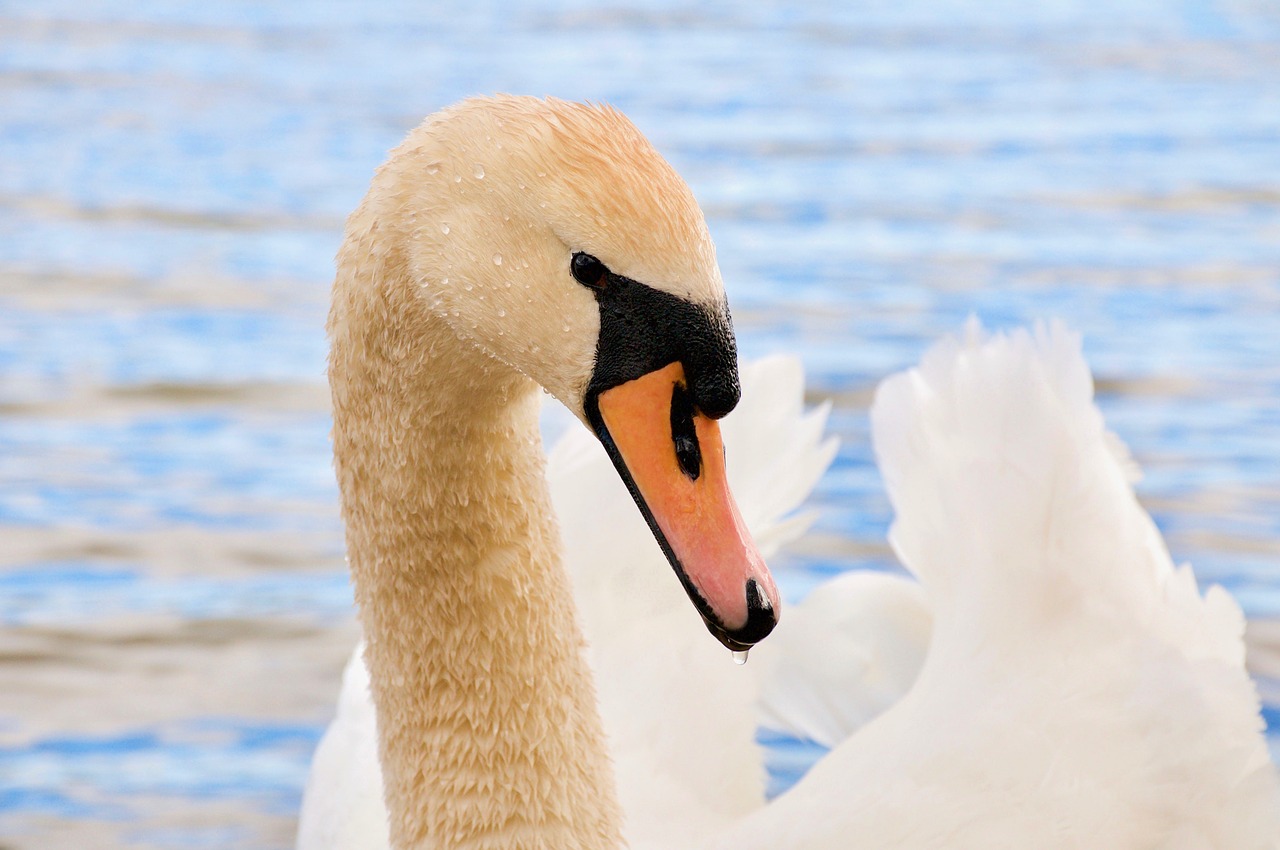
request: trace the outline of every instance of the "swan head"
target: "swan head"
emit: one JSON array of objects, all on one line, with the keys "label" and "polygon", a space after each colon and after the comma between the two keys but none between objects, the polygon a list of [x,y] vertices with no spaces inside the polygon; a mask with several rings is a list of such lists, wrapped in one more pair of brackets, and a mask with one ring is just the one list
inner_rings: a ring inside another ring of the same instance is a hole
[{"label": "swan head", "polygon": [[398,209],[408,269],[422,305],[463,339],[542,386],[578,416],[601,440],[708,628],[726,647],[743,650],[766,636],[776,623],[779,609],[777,589],[736,508],[727,486],[717,420],[732,411],[739,397],[736,349],[721,277],[704,217],[687,185],[626,117],[611,108],[546,99],[504,96],[466,100],[427,119],[392,156],[396,172],[378,191]]}]

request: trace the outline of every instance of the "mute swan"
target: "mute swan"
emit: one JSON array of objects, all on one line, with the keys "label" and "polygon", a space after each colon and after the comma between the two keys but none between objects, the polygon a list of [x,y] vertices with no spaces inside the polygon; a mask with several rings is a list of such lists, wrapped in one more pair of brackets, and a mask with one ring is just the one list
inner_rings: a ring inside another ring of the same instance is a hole
[{"label": "mute swan", "polygon": [[[388,815],[366,813],[369,845],[394,847],[620,847],[624,828],[547,506],[530,377],[559,397],[599,436],[711,631],[730,648],[754,643],[774,625],[777,595],[713,464],[719,438],[709,417],[729,410],[737,396],[722,290],[701,216],[683,184],[616,112],[555,102],[505,98],[469,102],[428,120],[393,156],[348,224],[331,317],[336,460],[377,719],[375,733],[357,663],[347,673],[337,736],[329,750],[369,796],[379,770],[365,743],[378,739]],[[686,607],[644,576],[618,578],[608,561],[579,565],[578,589],[598,671],[605,714],[632,846],[992,848],[1276,848],[1278,791],[1260,734],[1256,697],[1242,667],[1239,609],[1219,590],[1201,600],[1189,571],[1174,571],[1157,533],[1136,502],[1096,410],[1077,341],[1060,331],[985,340],[976,332],[931,352],[920,369],[885,383],[873,412],[878,457],[898,516],[891,541],[933,602],[929,655],[908,694],[844,741],[789,793],[761,808],[758,756],[750,743],[752,686],[719,653],[713,670],[695,656],[713,643],[671,613]],[[672,467],[713,470],[716,544],[736,551],[731,572],[707,572],[724,558],[680,527],[679,495],[642,460],[666,452]],[[305,805],[299,847],[364,847],[318,804],[334,786],[318,756]],[[810,692],[837,705],[826,726],[838,738],[852,726],[838,668]],[[755,650],[773,683],[813,638],[783,639]],[[789,704],[766,682],[764,701],[781,718],[809,715],[804,701]],[[609,507],[595,500],[561,519],[603,528]],[[793,610],[800,624],[856,608],[856,603]],[[599,405],[603,394],[630,384],[642,402]],[[694,670],[695,681],[671,683],[670,657]],[[923,611],[921,597],[892,589],[909,613]],[[609,346],[615,337],[641,346],[638,355]],[[642,421],[638,433],[615,427],[623,415]],[[675,768],[670,787],[647,780]],[[642,425],[653,406],[661,422]]]},{"label": "mute swan", "polygon": [[539,384],[565,404],[602,442],[707,628],[730,650],[745,651],[773,630],[778,614],[777,589],[728,492],[718,420],[739,398],[736,351],[715,253],[699,207],[685,184],[630,123],[614,110],[552,100],[503,97],[469,100],[432,116],[391,153],[348,223],[338,258],[329,323],[334,455],[353,586],[363,630],[393,847],[614,847],[621,842],[621,816],[548,496],[538,429]]}]

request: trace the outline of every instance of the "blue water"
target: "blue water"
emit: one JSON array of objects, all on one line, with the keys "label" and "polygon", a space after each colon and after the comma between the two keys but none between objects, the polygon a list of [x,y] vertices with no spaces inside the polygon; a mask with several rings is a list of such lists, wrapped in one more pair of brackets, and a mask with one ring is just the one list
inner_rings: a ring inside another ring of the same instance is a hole
[{"label": "blue water", "polygon": [[[471,93],[513,91],[610,101],[626,111],[687,178],[707,211],[746,356],[787,349],[804,356],[814,398],[834,396],[842,451],[815,498],[823,512],[810,544],[792,555],[792,599],[819,577],[850,566],[892,567],[884,536],[890,513],[867,447],[866,399],[874,384],[974,313],[996,328],[1057,316],[1084,333],[1104,412],[1147,471],[1139,490],[1179,560],[1192,561],[1202,581],[1223,583],[1258,621],[1280,617],[1280,14],[1273,2],[902,2],[845,4],[592,2],[315,4],[38,1],[0,5],[0,843],[8,847],[287,847],[309,752],[325,720],[350,614],[326,435],[323,311],[341,225],[386,151],[428,112]],[[792,778],[813,753],[777,746],[776,775]],[[183,693],[189,668],[234,694]]]}]

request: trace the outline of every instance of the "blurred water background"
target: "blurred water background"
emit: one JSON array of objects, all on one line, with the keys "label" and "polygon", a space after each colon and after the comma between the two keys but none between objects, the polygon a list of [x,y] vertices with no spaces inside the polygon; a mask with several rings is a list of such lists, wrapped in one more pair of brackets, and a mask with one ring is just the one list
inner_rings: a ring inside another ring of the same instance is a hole
[{"label": "blurred water background", "polygon": [[1274,649],[1280,597],[1280,9],[1270,0],[1062,2],[681,3],[674,0],[301,3],[33,0],[0,4],[0,847],[288,847],[309,755],[332,709],[339,671],[356,635],[330,468],[322,322],[340,228],[386,151],[426,114],[467,94],[510,91],[609,101],[625,110],[688,179],[708,213],[746,356],[787,349],[804,356],[815,399],[832,397],[843,450],[816,497],[824,513],[814,532],[787,560],[786,594],[794,600],[816,579],[848,567],[894,568],[883,538],[890,514],[867,446],[867,407],[874,384],[974,313],[998,328],[1059,316],[1084,333],[1104,412],[1147,471],[1139,491],[1179,558],[1232,591],[1248,611],[1270,723],[1280,725]]}]

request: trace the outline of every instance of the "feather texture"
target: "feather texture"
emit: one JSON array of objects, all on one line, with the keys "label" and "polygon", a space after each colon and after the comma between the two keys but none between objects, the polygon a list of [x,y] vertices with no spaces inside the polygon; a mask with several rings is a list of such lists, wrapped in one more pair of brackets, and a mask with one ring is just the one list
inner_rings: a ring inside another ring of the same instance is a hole
[{"label": "feather texture", "polygon": [[[1189,566],[1175,567],[1158,531],[1132,493],[1137,468],[1096,407],[1079,337],[1056,324],[991,336],[973,321],[961,336],[936,344],[919,366],[883,382],[871,413],[876,454],[895,512],[890,541],[916,581],[857,572],[838,577],[789,610],[746,668],[735,667],[705,634],[599,446],[586,433],[569,432],[551,453],[548,471],[626,817],[626,834],[633,847],[832,848],[1107,850],[1275,850],[1280,847],[1280,789],[1264,743],[1256,693],[1243,668],[1243,616],[1221,588],[1201,594]],[[806,524],[793,513],[831,460],[835,446],[822,436],[826,410],[803,412],[799,363],[774,358],[743,369],[743,404],[723,425],[730,472],[745,517],[767,553],[794,538]],[[300,849],[386,847],[381,800],[371,793],[373,723],[357,654],[345,681],[338,716],[317,753],[303,811]],[[790,791],[764,806],[761,758],[753,739],[756,719],[836,748]],[[322,815],[335,796],[339,816]]]},{"label": "feather texture", "polygon": [[901,700],[846,739],[789,792],[747,820],[718,846],[995,850],[999,848],[1205,848],[1259,850],[1280,846],[1280,795],[1264,742],[1255,689],[1243,669],[1242,614],[1228,595],[1217,587],[1201,596],[1189,567],[1175,568],[1155,526],[1133,495],[1132,466],[1092,402],[1092,383],[1076,336],[1057,324],[990,337],[973,321],[961,337],[936,344],[919,366],[882,383],[871,413],[876,454],[896,514],[890,538],[903,563],[919,578],[933,608],[932,640],[919,676]]}]

